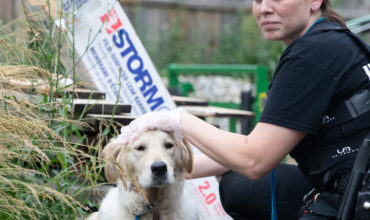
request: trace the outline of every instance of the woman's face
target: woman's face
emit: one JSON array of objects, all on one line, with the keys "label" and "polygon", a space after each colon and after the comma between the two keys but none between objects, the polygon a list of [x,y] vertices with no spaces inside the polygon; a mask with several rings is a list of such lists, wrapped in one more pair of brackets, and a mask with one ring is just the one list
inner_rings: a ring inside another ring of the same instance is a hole
[{"label": "woman's face", "polygon": [[254,0],[252,9],[259,27],[266,39],[271,40],[282,40],[287,46],[296,38],[304,34],[310,27],[321,15],[320,7],[322,0]]}]

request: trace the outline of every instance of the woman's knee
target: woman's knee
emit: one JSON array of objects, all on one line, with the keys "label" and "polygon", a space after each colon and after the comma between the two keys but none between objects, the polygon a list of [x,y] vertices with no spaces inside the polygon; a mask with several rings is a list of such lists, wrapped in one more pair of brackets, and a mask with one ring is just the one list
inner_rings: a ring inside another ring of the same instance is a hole
[{"label": "woman's knee", "polygon": [[[271,210],[271,188],[270,175],[267,175],[257,180],[250,180],[246,177],[240,174],[230,171],[222,176],[219,186],[220,197],[223,207],[228,214],[235,219],[246,219],[239,216],[248,216],[249,218],[262,219],[268,219],[270,214],[267,210]],[[279,201],[278,206],[279,214],[286,219],[296,219],[299,208],[303,205],[302,198],[312,188],[307,182],[302,174],[298,170],[296,166],[289,166],[284,164],[276,167],[277,196]]]},{"label": "woman's knee", "polygon": [[230,171],[230,172],[225,173],[221,178],[219,185],[219,190],[221,202],[226,212],[227,211],[228,206],[228,201],[230,201],[230,196],[233,196],[233,193],[230,193],[230,181],[232,181],[233,172]]},{"label": "woman's knee", "polygon": [[[241,220],[252,219],[266,212],[260,210],[265,210],[270,208],[269,193],[264,190],[259,190],[263,188],[257,189],[256,184],[258,185],[257,181],[250,180],[243,175],[230,171],[222,176],[219,186],[220,197],[222,205],[226,213],[235,219]],[[270,187],[269,186],[267,181],[266,183],[261,185],[266,185],[266,187]],[[259,183],[266,181],[260,180]]]}]

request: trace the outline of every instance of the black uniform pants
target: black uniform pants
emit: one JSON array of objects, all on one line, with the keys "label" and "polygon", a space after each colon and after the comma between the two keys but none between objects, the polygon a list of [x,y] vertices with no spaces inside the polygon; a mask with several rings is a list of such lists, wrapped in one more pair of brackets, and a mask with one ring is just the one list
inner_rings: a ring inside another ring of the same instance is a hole
[{"label": "black uniform pants", "polygon": [[[271,219],[271,204],[270,175],[267,175],[257,180],[250,180],[246,177],[240,174],[233,172],[228,172],[222,176],[219,186],[221,201],[224,209],[233,219],[240,220],[267,220]],[[296,220],[300,209],[304,205],[302,200],[305,194],[307,194],[313,188],[295,165],[280,164],[275,168],[276,176],[276,187],[277,213],[278,219],[285,220]]]}]

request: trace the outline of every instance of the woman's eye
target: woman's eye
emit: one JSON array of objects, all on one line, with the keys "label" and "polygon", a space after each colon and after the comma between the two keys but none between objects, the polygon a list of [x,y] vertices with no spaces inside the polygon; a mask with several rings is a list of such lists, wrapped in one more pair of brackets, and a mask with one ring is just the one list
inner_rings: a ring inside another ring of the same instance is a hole
[{"label": "woman's eye", "polygon": [[165,148],[167,149],[171,149],[174,145],[171,143],[165,143]]},{"label": "woman's eye", "polygon": [[145,150],[145,146],[141,145],[135,148],[137,151],[144,151]]}]

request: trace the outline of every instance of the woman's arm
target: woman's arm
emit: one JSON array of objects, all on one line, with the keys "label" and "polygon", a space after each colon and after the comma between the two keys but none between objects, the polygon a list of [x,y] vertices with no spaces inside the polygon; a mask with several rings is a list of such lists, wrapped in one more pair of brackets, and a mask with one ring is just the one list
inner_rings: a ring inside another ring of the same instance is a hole
[{"label": "woman's arm", "polygon": [[229,170],[229,169],[216,162],[207,156],[207,155],[201,153],[194,156],[194,167],[192,173],[188,174],[186,174],[186,179],[192,179],[204,177],[213,176],[217,176],[221,175]]},{"label": "woman's arm", "polygon": [[228,132],[221,130],[188,113],[181,113],[180,120],[183,136],[205,154],[218,163],[225,167],[245,175],[251,179],[257,179],[266,174],[276,166],[299,142],[305,136],[304,132],[299,131],[267,123],[258,123],[250,135],[247,136]]}]

